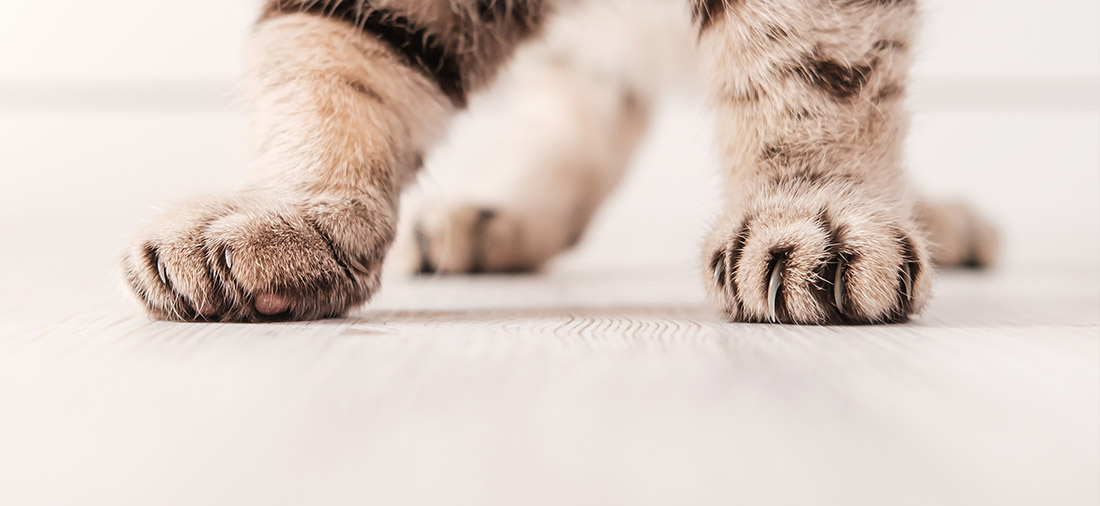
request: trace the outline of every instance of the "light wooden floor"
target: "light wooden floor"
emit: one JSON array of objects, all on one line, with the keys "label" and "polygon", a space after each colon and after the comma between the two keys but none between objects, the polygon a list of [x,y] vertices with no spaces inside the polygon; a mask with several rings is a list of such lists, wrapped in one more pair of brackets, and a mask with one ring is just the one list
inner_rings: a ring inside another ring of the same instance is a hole
[{"label": "light wooden floor", "polygon": [[868,504],[1096,505],[1100,472],[1100,299],[1097,276],[1075,277],[1065,272],[944,275],[927,318],[901,327],[813,328],[725,324],[702,302],[696,275],[677,271],[589,272],[565,268],[537,277],[391,279],[379,301],[350,318],[316,323],[257,326],[173,324],[149,321],[126,310],[58,318],[24,312],[5,317],[0,329],[0,504],[525,504]]}]

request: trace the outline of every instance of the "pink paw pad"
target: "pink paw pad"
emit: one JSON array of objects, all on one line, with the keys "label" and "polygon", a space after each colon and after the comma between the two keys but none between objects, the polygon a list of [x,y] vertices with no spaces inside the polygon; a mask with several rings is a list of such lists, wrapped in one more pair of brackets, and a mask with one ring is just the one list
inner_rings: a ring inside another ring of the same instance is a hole
[{"label": "pink paw pad", "polygon": [[291,302],[289,298],[276,294],[266,293],[255,296],[255,307],[258,312],[267,316],[274,316],[286,312],[290,307]]}]

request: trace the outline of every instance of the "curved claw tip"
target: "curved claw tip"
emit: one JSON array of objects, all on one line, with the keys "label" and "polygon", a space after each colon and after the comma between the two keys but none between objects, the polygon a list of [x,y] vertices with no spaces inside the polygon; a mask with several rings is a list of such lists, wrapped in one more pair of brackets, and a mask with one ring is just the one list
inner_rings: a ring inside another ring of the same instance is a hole
[{"label": "curved claw tip", "polygon": [[163,262],[158,259],[157,264],[157,270],[160,280],[166,285],[168,285],[168,282]]},{"label": "curved claw tip", "polygon": [[768,296],[769,318],[773,323],[778,323],[777,304],[778,294],[782,284],[785,259],[778,259],[772,269],[770,276],[768,290]]},{"label": "curved claw tip", "polygon": [[362,274],[368,274],[370,271],[366,266],[362,258],[357,256],[352,255],[348,259],[348,264],[350,268]]},{"label": "curved claw tip", "polygon": [[842,314],[844,313],[844,306],[846,286],[844,282],[845,266],[843,260],[838,260],[838,264],[833,284],[834,288],[834,298],[837,310]]},{"label": "curved claw tip", "polygon": [[724,284],[724,279],[725,271],[724,264],[720,263],[715,269],[714,276],[714,284],[719,287],[722,287]]},{"label": "curved claw tip", "polygon": [[911,302],[913,299],[913,286],[912,271],[909,263],[905,263],[903,266],[903,277],[904,293],[907,300]]},{"label": "curved claw tip", "polygon": [[227,249],[224,253],[224,260],[227,268],[232,268],[232,263],[230,253]]}]

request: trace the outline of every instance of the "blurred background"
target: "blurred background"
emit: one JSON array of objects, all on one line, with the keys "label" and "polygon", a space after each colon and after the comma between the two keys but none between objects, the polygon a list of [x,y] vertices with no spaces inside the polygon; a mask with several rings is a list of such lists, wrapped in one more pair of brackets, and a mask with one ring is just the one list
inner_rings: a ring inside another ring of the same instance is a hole
[{"label": "blurred background", "polygon": [[[27,281],[4,287],[2,305],[7,309],[42,303],[99,304],[103,285],[116,285],[115,255],[129,232],[159,206],[188,195],[230,188],[241,182],[247,154],[246,121],[234,101],[234,84],[241,65],[242,40],[258,8],[255,1],[195,0],[185,1],[114,0],[110,2],[2,0],[0,10],[0,234],[7,238],[0,277]],[[998,222],[1006,234],[1004,264],[1040,271],[1069,264],[1096,272],[1100,248],[1100,4],[1094,0],[1054,0],[1042,3],[996,0],[924,0],[926,25],[921,39],[911,101],[915,112],[909,154],[912,178],[932,197],[968,199]],[[668,96],[628,179],[611,200],[570,262],[654,264],[695,263],[699,239],[717,210],[716,161],[711,150],[709,121],[699,96],[685,93]],[[430,163],[423,181],[431,187],[440,164]],[[667,203],[653,205],[658,192],[675,194]],[[673,242],[677,247],[650,247]],[[446,194],[445,186],[429,189]]]}]

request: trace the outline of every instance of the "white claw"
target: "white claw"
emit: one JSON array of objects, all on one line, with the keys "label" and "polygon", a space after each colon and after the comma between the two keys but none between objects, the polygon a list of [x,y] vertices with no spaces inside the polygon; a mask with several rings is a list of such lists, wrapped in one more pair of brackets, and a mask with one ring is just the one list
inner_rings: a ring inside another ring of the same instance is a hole
[{"label": "white claw", "polygon": [[167,278],[164,265],[158,258],[157,264],[157,268],[158,274],[161,280],[165,285],[169,285]]},{"label": "white claw", "polygon": [[913,301],[913,282],[911,270],[909,263],[905,263],[903,266],[903,281],[906,299],[909,301]]},{"label": "white claw", "polygon": [[719,287],[723,286],[723,283],[722,283],[724,275],[724,266],[720,264],[715,270],[714,275],[714,284]]},{"label": "white claw", "polygon": [[778,318],[776,309],[778,293],[782,284],[782,275],[785,264],[785,259],[781,259],[776,262],[771,273],[769,281],[768,292],[769,318],[774,323],[778,323]]},{"label": "white claw", "polygon": [[224,251],[224,260],[227,268],[231,269],[232,265],[231,258],[229,250]]},{"label": "white claw", "polygon": [[844,281],[845,265],[843,260],[838,260],[838,264],[834,280],[834,297],[836,306],[839,312],[842,314],[844,313],[844,303],[846,287]]}]

